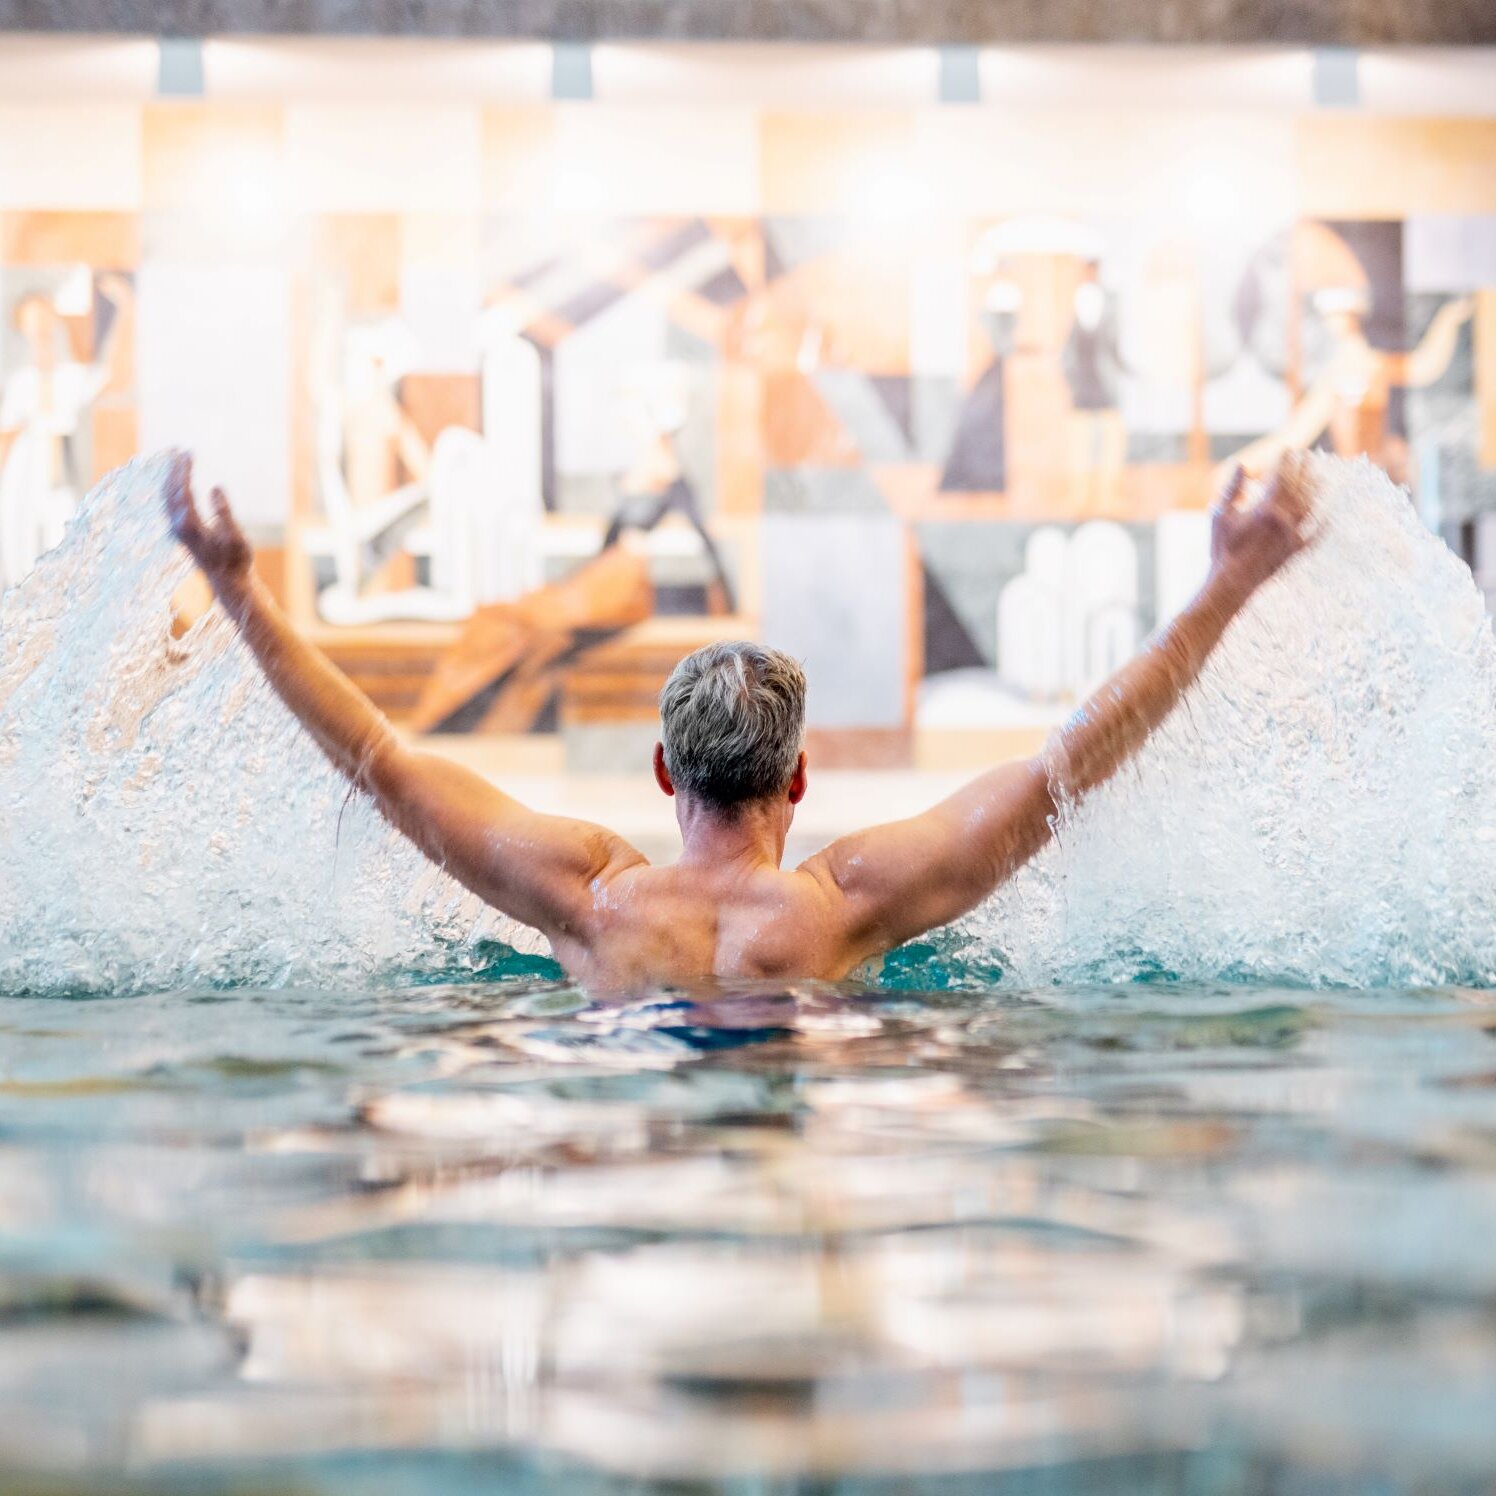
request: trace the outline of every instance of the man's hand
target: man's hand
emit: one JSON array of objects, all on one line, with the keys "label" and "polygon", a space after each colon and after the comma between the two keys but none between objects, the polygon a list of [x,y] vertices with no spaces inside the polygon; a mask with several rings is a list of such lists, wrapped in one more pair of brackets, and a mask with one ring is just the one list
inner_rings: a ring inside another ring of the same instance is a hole
[{"label": "man's hand", "polygon": [[847,912],[847,951],[851,965],[970,910],[1037,851],[1053,833],[1061,798],[1079,802],[1135,755],[1198,677],[1206,661],[1252,592],[1312,541],[1313,470],[1302,453],[1286,455],[1263,497],[1252,507],[1245,503],[1245,473],[1238,467],[1215,512],[1210,579],[1191,603],[1085,703],[1038,758],[989,772],[922,816],[843,838],[804,867],[841,896]]},{"label": "man's hand", "polygon": [[1309,460],[1304,453],[1290,451],[1282,457],[1265,493],[1255,505],[1245,503],[1246,471],[1238,465],[1213,511],[1211,581],[1241,595],[1242,601],[1313,540],[1312,503],[1315,487]]},{"label": "man's hand", "polygon": [[252,560],[252,548],[232,515],[226,496],[221,488],[215,487],[210,495],[214,516],[212,526],[205,525],[197,509],[191,487],[192,459],[187,453],[177,453],[172,458],[165,486],[165,504],[173,532],[189,552],[217,591],[221,585],[242,581],[249,573]]}]

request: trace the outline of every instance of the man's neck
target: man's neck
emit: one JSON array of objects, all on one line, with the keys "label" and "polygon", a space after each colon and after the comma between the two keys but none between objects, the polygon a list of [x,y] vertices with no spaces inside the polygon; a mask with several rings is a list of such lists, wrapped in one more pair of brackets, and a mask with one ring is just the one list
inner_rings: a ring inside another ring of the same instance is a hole
[{"label": "man's neck", "polygon": [[683,841],[683,852],[679,862],[685,865],[751,871],[766,867],[778,869],[782,860],[789,819],[779,801],[751,802],[726,810],[682,797],[677,801],[677,818]]}]

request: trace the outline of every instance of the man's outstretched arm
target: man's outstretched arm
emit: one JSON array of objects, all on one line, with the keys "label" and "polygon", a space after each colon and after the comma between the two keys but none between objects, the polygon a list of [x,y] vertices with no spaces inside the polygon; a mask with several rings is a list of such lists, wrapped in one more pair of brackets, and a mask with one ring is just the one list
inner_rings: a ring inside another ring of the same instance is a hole
[{"label": "man's outstretched arm", "polygon": [[1285,456],[1263,500],[1253,508],[1243,506],[1244,476],[1239,469],[1215,510],[1210,577],[1190,604],[1078,710],[1039,757],[990,771],[923,815],[842,838],[805,867],[844,899],[853,964],[968,912],[1040,849],[1051,835],[1058,792],[1077,802],[1115,773],[1167,717],[1254,591],[1309,541],[1310,473],[1300,453]]},{"label": "man's outstretched arm", "polygon": [[165,492],[171,527],[199,565],[274,689],[337,769],[357,787],[371,795],[386,819],[472,891],[508,914],[554,938],[581,935],[594,881],[616,868],[643,860],[627,843],[599,826],[532,812],[476,774],[439,756],[406,749],[380,711],[317,649],[298,634],[253,571],[251,548],[234,520],[221,489],[212,491],[213,521],[205,524],[192,498],[190,457],[175,458]]}]

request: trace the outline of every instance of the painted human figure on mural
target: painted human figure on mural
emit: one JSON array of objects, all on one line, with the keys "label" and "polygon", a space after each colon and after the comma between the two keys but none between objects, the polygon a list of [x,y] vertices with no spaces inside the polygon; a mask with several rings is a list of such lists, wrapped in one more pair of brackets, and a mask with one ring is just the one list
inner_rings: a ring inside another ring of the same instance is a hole
[{"label": "painted human figure on mural", "polygon": [[978,376],[962,406],[940,482],[941,491],[1003,491],[1007,484],[1007,417],[1005,397],[1006,362],[1015,348],[1017,321],[1022,301],[1022,289],[1012,280],[1001,277],[988,286],[982,301],[980,317],[981,329],[992,349],[992,360]]},{"label": "painted human figure on mural", "polygon": [[116,377],[129,343],[123,334],[133,308],[133,288],[124,276],[110,274],[99,278],[97,288],[114,312],[95,362],[85,362],[71,355],[65,320],[53,296],[38,292],[22,296],[14,310],[14,323],[25,347],[25,361],[6,375],[0,394],[0,578],[7,587],[21,580],[31,569],[39,555],[59,541],[90,475],[78,470],[77,440],[89,409]]},{"label": "painted human figure on mural", "polygon": [[1092,260],[1074,294],[1074,317],[1062,359],[1072,407],[1067,423],[1067,444],[1073,501],[1079,513],[1096,516],[1118,506],[1127,451],[1127,433],[1119,407],[1119,383],[1124,367],[1119,350],[1114,309],[1100,279],[1099,263]]},{"label": "painted human figure on mural", "polygon": [[624,392],[639,447],[637,458],[620,479],[621,495],[603,540],[604,551],[616,543],[626,531],[652,532],[669,515],[678,514],[693,528],[711,572],[723,612],[736,611],[735,592],[717,546],[707,527],[698,496],[682,460],[678,442],[690,416],[690,394],[687,372],[680,364],[641,367],[629,381]]},{"label": "painted human figure on mural", "polygon": [[1120,410],[1120,380],[1126,370],[1120,353],[1114,302],[1101,277],[1101,237],[1084,223],[1035,217],[1008,220],[981,236],[970,261],[980,297],[980,329],[993,354],[965,397],[940,483],[941,490],[1015,493],[1041,497],[1048,506],[1082,520],[1119,510],[1127,453],[1127,433]]},{"label": "painted human figure on mural", "polygon": [[409,335],[394,318],[370,326],[351,328],[346,338],[341,397],[343,460],[349,497],[357,508],[377,504],[398,488],[401,476],[418,483],[427,476],[431,454],[423,437],[399,401],[399,383],[409,359]]},{"label": "painted human figure on mural", "polygon": [[458,423],[444,427],[433,441],[425,490],[429,501],[427,523],[405,539],[408,547],[420,543],[428,570],[423,606],[435,616],[464,618],[481,605],[513,602],[542,587],[546,581],[542,450],[543,372],[536,346],[523,336],[513,316],[498,306],[479,315],[477,340],[481,350],[481,433]]},{"label": "painted human figure on mural", "polygon": [[409,587],[392,592],[370,592],[365,585],[366,552],[399,525],[408,524],[425,502],[430,453],[427,444],[399,403],[399,381],[408,359],[410,337],[394,317],[342,331],[330,313],[320,328],[312,381],[316,412],[318,489],[325,524],[304,529],[301,541],[308,551],[331,560],[334,580],[318,594],[317,608],[327,622],[344,625],[445,616],[440,609],[433,612],[426,588]]},{"label": "painted human figure on mural", "polygon": [[[342,625],[395,621],[453,621],[467,618],[481,604],[512,601],[544,584],[544,560],[541,434],[543,400],[540,356],[505,308],[493,307],[478,315],[476,338],[481,358],[482,432],[460,424],[446,425],[429,444],[401,400],[401,385],[419,351],[409,327],[395,314],[345,329],[331,306],[327,309],[312,387],[318,411],[319,488],[326,525],[303,531],[303,545],[332,561],[333,580],[317,597],[323,620]],[[367,572],[366,552],[396,544],[426,566],[426,580],[413,585],[383,588]]]},{"label": "painted human figure on mural", "polygon": [[1393,428],[1388,413],[1398,391],[1434,384],[1448,369],[1457,347],[1460,330],[1473,313],[1474,299],[1464,296],[1441,306],[1417,346],[1406,353],[1373,348],[1362,325],[1372,305],[1367,290],[1357,287],[1326,287],[1315,294],[1314,303],[1330,342],[1323,365],[1282,426],[1240,450],[1224,466],[1244,465],[1250,471],[1266,471],[1285,450],[1322,444],[1341,456],[1370,455],[1398,482],[1409,481],[1406,442]]}]

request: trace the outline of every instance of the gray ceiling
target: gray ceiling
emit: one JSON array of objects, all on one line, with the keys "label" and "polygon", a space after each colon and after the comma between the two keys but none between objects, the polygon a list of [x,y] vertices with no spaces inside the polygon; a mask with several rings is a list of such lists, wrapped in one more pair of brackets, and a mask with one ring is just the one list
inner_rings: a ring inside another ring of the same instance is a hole
[{"label": "gray ceiling", "polygon": [[735,40],[897,44],[1067,42],[1164,43],[1269,43],[1325,45],[1488,45],[1496,43],[1496,0],[157,0],[0,0],[0,30],[182,35],[259,34],[519,37],[585,40]]}]

